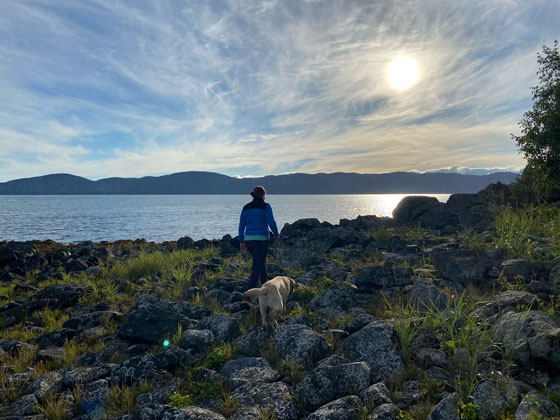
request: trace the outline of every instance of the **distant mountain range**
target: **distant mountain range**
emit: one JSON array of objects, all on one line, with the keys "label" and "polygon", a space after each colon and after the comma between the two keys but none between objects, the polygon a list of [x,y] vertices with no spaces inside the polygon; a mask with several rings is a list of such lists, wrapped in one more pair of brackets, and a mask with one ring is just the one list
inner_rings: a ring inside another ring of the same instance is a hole
[{"label": "distant mountain range", "polygon": [[396,172],[379,174],[333,173],[306,174],[300,173],[252,178],[236,178],[216,173],[191,171],[156,177],[128,178],[108,178],[94,181],[81,177],[68,174],[57,174],[21,179],[0,183],[0,195],[110,195],[121,194],[125,195],[144,194],[248,194],[254,185],[264,185],[270,194],[357,194],[380,193],[475,193],[494,182],[510,183],[516,179],[519,174],[502,172],[479,176],[450,173],[428,173]]}]

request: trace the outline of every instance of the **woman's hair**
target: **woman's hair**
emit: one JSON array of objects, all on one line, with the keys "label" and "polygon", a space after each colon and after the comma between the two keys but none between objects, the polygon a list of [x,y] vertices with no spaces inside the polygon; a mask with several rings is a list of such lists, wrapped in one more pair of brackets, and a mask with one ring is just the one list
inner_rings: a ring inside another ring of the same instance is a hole
[{"label": "woman's hair", "polygon": [[252,197],[257,198],[261,198],[265,197],[266,193],[266,191],[264,187],[262,186],[255,186],[250,194],[251,194]]}]

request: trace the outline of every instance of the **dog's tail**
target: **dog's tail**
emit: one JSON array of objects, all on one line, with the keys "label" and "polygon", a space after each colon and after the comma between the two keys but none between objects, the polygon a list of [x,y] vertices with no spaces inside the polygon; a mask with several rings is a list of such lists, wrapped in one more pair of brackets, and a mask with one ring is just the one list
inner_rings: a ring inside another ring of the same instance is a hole
[{"label": "dog's tail", "polygon": [[267,294],[267,290],[262,288],[252,288],[254,289],[250,289],[244,293],[243,292],[243,296],[244,298],[248,298],[255,297],[265,295]]}]

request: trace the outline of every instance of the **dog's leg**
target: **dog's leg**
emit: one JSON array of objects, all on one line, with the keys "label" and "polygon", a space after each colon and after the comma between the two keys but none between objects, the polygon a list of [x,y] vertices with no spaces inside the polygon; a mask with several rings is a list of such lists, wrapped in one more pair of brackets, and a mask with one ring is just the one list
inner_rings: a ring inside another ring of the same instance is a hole
[{"label": "dog's leg", "polygon": [[277,326],[280,319],[281,318],[282,310],[275,310],[271,312],[270,317],[274,326]]},{"label": "dog's leg", "polygon": [[262,325],[263,329],[266,329],[267,323],[267,307],[265,304],[264,299],[261,300],[261,298],[259,295],[259,309],[260,309]]}]

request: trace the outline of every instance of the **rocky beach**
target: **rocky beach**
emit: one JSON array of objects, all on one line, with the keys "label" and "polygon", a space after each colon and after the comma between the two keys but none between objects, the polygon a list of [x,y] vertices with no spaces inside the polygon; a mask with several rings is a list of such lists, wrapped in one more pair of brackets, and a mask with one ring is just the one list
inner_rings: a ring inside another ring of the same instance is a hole
[{"label": "rocky beach", "polygon": [[[245,302],[242,296],[250,269],[250,260],[239,253],[238,239],[227,235],[220,240],[193,240],[186,236],[174,242],[154,243],[141,240],[64,245],[52,241],[0,242],[0,418],[4,419],[273,420],[406,420],[545,419],[558,417],[560,398],[560,239],[518,231],[509,240],[496,214],[511,204],[509,187],[498,182],[475,194],[453,194],[445,204],[431,197],[406,197],[389,217],[363,216],[334,225],[309,218],[284,225],[279,238],[270,243],[269,278],[282,274],[296,279],[296,286],[279,326],[262,330],[257,301]],[[515,238],[522,236],[524,248],[515,247]]]}]

